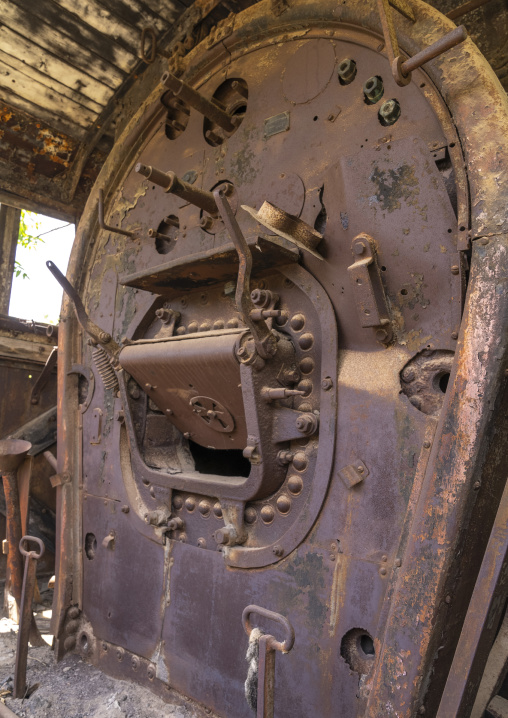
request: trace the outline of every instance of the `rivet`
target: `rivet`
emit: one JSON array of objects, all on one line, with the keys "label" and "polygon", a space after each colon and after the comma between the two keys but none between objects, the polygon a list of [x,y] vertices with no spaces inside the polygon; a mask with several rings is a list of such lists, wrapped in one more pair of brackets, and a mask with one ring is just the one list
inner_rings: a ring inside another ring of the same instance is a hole
[{"label": "rivet", "polygon": [[458,332],[455,331],[451,333],[451,338],[455,340],[458,339]]},{"label": "rivet", "polygon": [[457,265],[453,265],[451,268],[451,270],[452,274],[457,275],[459,274],[459,266]]},{"label": "rivet", "polygon": [[123,507],[122,505],[121,511],[125,514],[129,513],[130,509],[130,507],[126,505],[124,505]]},{"label": "rivet", "polygon": [[309,379],[304,379],[298,383],[297,388],[300,391],[304,392],[303,396],[307,397],[308,396],[312,393],[313,387],[312,381]]},{"label": "rivet", "polygon": [[300,451],[294,455],[293,460],[293,464],[294,468],[301,472],[305,471],[308,465],[308,460],[306,454]]},{"label": "rivet", "polygon": [[253,507],[248,507],[245,511],[244,515],[244,519],[246,523],[250,525],[254,523],[256,523],[255,522],[257,518],[257,512],[255,508]]},{"label": "rivet", "polygon": [[398,568],[402,565],[402,562],[400,558],[396,558],[394,562],[394,566]]},{"label": "rivet", "polygon": [[199,326],[199,330],[202,332],[210,331],[211,329],[212,328],[210,323],[208,322],[204,322]]},{"label": "rivet", "polygon": [[302,350],[308,350],[313,346],[314,340],[314,338],[312,334],[307,332],[302,335],[299,340],[299,344]]},{"label": "rivet", "polygon": [[363,473],[364,471],[364,467],[361,465],[359,465],[355,468],[357,468],[358,473]]},{"label": "rivet", "polygon": [[489,242],[490,241],[486,238],[484,238],[480,240],[481,245],[486,246]]},{"label": "rivet", "polygon": [[300,371],[304,374],[310,374],[313,370],[315,365],[314,360],[310,357],[304,357],[301,361],[299,365]]},{"label": "rivet", "polygon": [[266,506],[263,506],[260,513],[262,519],[264,523],[269,524],[274,520],[275,513],[273,507],[269,505],[264,505]]},{"label": "rivet", "polygon": [[431,445],[430,441],[424,441],[423,444],[423,446],[425,449],[429,449]]},{"label": "rivet", "polygon": [[473,485],[474,490],[479,490],[481,486],[481,482],[480,481],[476,481]]},{"label": "rivet", "polygon": [[178,510],[182,509],[183,505],[183,498],[180,496],[175,496],[173,499],[173,507],[177,510]]},{"label": "rivet", "polygon": [[383,555],[381,560],[384,562],[387,562],[388,558],[387,555]]},{"label": "rivet", "polygon": [[286,514],[290,512],[291,506],[291,501],[288,496],[283,494],[278,497],[276,502],[277,508],[281,514]]},{"label": "rivet", "polygon": [[222,519],[222,510],[221,506],[219,502],[216,502],[213,507],[213,512],[216,517],[220,519],[221,517]]},{"label": "rivet", "polygon": [[228,320],[227,325],[228,328],[237,328],[238,326],[238,320],[234,318],[235,319],[232,319]]},{"label": "rivet", "polygon": [[291,327],[294,331],[298,331],[302,330],[305,324],[305,317],[303,314],[299,313],[294,315],[291,319],[290,323]]},{"label": "rivet", "polygon": [[277,545],[274,546],[272,550],[274,555],[278,557],[282,556],[283,552],[283,550],[281,546],[277,544]]},{"label": "rivet", "polygon": [[224,328],[224,321],[222,320],[216,320],[213,325],[213,328],[217,330],[220,329]]},{"label": "rivet", "polygon": [[190,514],[195,509],[196,503],[195,499],[191,496],[190,496],[185,499],[185,506],[187,510],[188,510]]},{"label": "rivet", "polygon": [[198,323],[195,321],[193,321],[189,323],[188,328],[188,332],[191,333],[196,333],[198,330]]},{"label": "rivet", "polygon": [[301,477],[296,475],[291,475],[288,479],[287,485],[288,489],[291,494],[296,495],[300,494],[303,488],[303,481]]},{"label": "rivet", "polygon": [[201,537],[197,541],[197,546],[201,548],[206,548],[206,539]]},{"label": "rivet", "polygon": [[201,500],[198,506],[198,509],[200,513],[203,517],[207,517],[210,513],[211,509],[211,506],[209,502],[205,500]]},{"label": "rivet", "polygon": [[447,595],[445,598],[445,602],[448,604],[450,604],[452,599],[450,595]]},{"label": "rivet", "polygon": [[335,554],[329,554],[329,558],[331,561],[335,561],[336,559],[336,558]]},{"label": "rivet", "polygon": [[381,567],[379,571],[380,574],[383,575],[383,576],[387,574],[387,569],[385,567]]}]

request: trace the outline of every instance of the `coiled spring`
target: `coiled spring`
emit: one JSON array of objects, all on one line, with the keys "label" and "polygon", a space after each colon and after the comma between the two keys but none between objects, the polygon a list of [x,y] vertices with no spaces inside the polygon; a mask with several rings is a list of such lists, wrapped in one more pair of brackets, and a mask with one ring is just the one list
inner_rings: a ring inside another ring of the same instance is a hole
[{"label": "coiled spring", "polygon": [[106,390],[112,389],[116,391],[119,387],[118,380],[115,372],[110,363],[109,356],[103,348],[99,346],[95,346],[92,352],[93,360],[102,379]]}]

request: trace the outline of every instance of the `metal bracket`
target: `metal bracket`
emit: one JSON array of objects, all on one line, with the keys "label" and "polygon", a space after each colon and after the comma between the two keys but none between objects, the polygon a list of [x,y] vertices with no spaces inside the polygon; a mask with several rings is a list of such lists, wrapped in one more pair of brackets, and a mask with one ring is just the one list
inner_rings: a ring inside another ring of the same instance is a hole
[{"label": "metal bracket", "polygon": [[51,352],[42,371],[32,389],[31,398],[31,404],[35,405],[39,403],[40,394],[47,383],[57,363],[58,355],[58,347],[54,347]]},{"label": "metal bracket", "polygon": [[461,25],[428,47],[406,60],[400,54],[399,48],[390,5],[392,5],[410,20],[415,22],[415,17],[411,9],[404,0],[377,0],[378,9],[382,27],[388,59],[390,63],[393,76],[397,84],[402,87],[408,85],[411,81],[411,75],[412,71],[464,41],[468,36],[465,27]]},{"label": "metal bracket", "polygon": [[376,339],[385,345],[392,339],[392,332],[387,304],[376,257],[374,241],[369,235],[361,233],[352,242],[352,252],[356,260],[348,269],[355,295],[355,301],[361,326],[367,328],[376,328]]}]

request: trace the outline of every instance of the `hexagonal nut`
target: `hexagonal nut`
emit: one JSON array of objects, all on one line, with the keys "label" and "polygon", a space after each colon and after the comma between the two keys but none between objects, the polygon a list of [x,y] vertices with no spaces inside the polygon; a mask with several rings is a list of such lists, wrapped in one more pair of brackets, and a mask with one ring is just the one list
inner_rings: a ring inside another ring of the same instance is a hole
[{"label": "hexagonal nut", "polygon": [[373,104],[380,100],[384,92],[384,88],[382,78],[378,76],[372,76],[364,83],[363,88],[364,95],[366,100],[369,104]]},{"label": "hexagonal nut", "polygon": [[401,114],[401,108],[399,102],[395,99],[391,99],[384,102],[381,106],[379,112],[379,118],[381,123],[385,126],[389,126],[394,124],[399,118]]},{"label": "hexagonal nut", "polygon": [[355,61],[351,59],[347,58],[340,63],[338,67],[338,77],[341,84],[346,85],[351,83],[355,79],[357,72],[357,66]]},{"label": "hexagonal nut", "polygon": [[319,419],[315,414],[309,413],[302,413],[296,420],[296,427],[299,432],[305,436],[310,436],[316,432],[318,428],[319,424]]}]

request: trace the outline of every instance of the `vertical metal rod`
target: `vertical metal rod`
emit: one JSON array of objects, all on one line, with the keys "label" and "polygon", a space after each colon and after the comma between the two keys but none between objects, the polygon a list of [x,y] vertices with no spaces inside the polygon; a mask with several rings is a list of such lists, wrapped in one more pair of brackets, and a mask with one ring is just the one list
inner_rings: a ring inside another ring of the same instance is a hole
[{"label": "vertical metal rod", "polygon": [[[44,553],[44,543],[39,539],[34,537],[26,536],[19,541],[19,554],[25,555],[25,565],[21,598],[20,615],[14,675],[13,696],[21,699],[26,693],[26,674],[28,651],[28,645],[33,619],[32,605],[36,580],[36,571],[37,561]],[[32,551],[26,551],[23,547],[24,541],[31,541],[37,543],[40,548],[40,552]]]},{"label": "vertical metal rod", "polygon": [[257,698],[257,711],[256,718],[273,718],[274,714],[275,663],[275,651],[271,646],[271,642],[274,640],[272,635],[262,635],[259,641],[258,685]]}]

